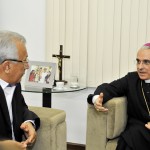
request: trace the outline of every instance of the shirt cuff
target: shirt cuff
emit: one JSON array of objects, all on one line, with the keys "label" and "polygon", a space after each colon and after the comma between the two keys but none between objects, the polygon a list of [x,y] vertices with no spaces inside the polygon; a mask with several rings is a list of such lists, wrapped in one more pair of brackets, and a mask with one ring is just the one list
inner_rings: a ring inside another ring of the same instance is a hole
[{"label": "shirt cuff", "polygon": [[93,104],[94,104],[96,100],[99,96],[100,95],[94,95],[92,99]]},{"label": "shirt cuff", "polygon": [[29,122],[31,122],[34,128],[36,129],[35,121],[33,120],[27,120],[25,121],[24,122],[24,123]]}]

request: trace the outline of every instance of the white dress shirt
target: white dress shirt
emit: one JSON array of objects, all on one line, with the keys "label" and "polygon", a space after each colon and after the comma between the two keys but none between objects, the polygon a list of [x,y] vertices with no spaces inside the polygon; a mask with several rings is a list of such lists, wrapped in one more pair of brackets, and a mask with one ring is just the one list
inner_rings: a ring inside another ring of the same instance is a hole
[{"label": "white dress shirt", "polygon": [[[16,86],[15,85],[11,85],[10,87],[10,84],[1,79],[0,80],[0,84],[4,92],[5,96],[8,109],[11,123],[12,133],[12,139],[15,140],[15,138],[13,130],[13,121],[12,106],[12,100],[13,96]],[[31,122],[34,126],[35,128],[35,125],[34,120],[27,120],[24,122]]]},{"label": "white dress shirt", "polygon": [[11,86],[9,86],[9,84],[1,79],[0,80],[0,84],[4,92],[6,99],[6,101],[9,113],[11,123],[12,133],[12,139],[16,140],[15,139],[13,129],[13,122],[12,107],[12,99],[14,91],[16,87],[15,85]]}]

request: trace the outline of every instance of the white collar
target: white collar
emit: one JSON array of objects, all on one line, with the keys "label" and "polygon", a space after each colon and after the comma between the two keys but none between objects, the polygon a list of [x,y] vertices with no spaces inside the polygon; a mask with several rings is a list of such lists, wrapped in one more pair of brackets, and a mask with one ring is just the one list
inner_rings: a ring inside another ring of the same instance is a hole
[{"label": "white collar", "polygon": [[150,79],[148,79],[144,81],[146,82],[144,83],[150,83]]},{"label": "white collar", "polygon": [[10,84],[5,81],[1,79],[0,80],[0,84],[3,90],[4,89],[8,86],[8,84]]},{"label": "white collar", "polygon": [[[3,90],[10,84],[5,81],[1,79],[0,80],[0,84]],[[14,86],[15,87],[17,85],[13,85],[12,83],[12,88]]]}]

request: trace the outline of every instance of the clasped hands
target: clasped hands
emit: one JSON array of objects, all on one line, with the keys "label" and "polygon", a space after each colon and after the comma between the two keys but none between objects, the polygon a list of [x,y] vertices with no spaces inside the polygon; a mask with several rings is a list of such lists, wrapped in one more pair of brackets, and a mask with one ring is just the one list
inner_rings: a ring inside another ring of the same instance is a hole
[{"label": "clasped hands", "polygon": [[27,146],[32,145],[36,139],[36,132],[31,122],[25,122],[21,124],[20,128],[24,131],[26,138],[26,140],[21,142],[18,142],[14,140],[8,140],[0,141],[0,149],[5,150],[26,150],[27,148]]},{"label": "clasped hands", "polygon": [[103,93],[100,93],[100,94],[96,100],[95,99],[94,105],[96,110],[102,112],[107,112],[109,110],[107,108],[103,107],[102,103],[103,101]]},{"label": "clasped hands", "polygon": [[24,131],[26,140],[21,142],[23,145],[27,147],[28,146],[30,146],[35,142],[37,134],[36,136],[36,133],[35,128],[33,126],[31,122],[25,122],[21,124],[20,128]]}]

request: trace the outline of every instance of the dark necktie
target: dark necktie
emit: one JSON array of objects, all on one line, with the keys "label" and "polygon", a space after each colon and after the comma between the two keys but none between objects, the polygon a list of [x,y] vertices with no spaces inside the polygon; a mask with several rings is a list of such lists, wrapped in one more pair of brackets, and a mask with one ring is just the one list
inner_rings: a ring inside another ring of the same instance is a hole
[{"label": "dark necktie", "polygon": [[8,84],[7,87],[12,87],[12,85],[10,84]]}]

